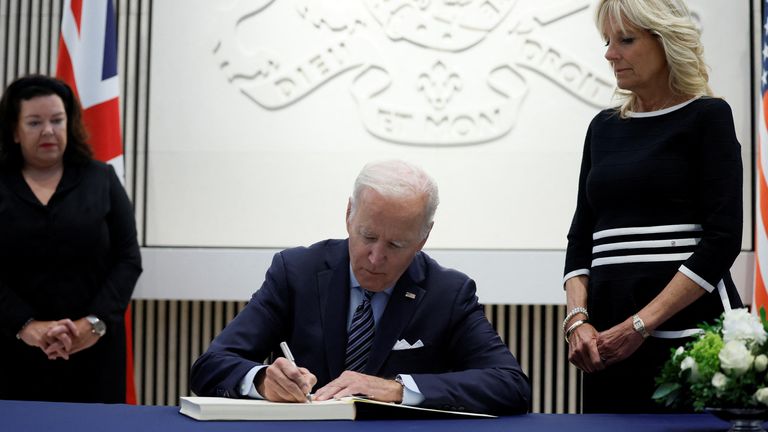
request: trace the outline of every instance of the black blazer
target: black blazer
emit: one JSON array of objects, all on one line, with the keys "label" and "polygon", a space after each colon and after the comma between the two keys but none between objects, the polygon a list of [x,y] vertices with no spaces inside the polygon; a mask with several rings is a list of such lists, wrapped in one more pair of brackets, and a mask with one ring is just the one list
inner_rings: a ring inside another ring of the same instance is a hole
[{"label": "black blazer", "polygon": [[[0,352],[0,398],[72,401],[122,402],[125,398],[125,350],[124,313],[142,269],[132,206],[112,167],[101,162],[92,161],[79,165],[65,162],[64,173],[54,194],[46,206],[40,203],[18,170],[0,170]],[[95,314],[107,323],[107,334],[92,347],[75,354],[68,360],[49,361],[41,350],[16,339],[15,335],[30,317],[38,320],[79,319],[89,314]]]}]

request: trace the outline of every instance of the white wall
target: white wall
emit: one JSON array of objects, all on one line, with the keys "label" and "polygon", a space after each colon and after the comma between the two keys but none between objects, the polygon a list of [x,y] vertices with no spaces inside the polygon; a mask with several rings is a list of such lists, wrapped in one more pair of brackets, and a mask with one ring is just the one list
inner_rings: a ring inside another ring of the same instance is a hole
[{"label": "white wall", "polygon": [[[586,0],[538,1],[534,0],[456,1],[364,0],[169,1],[158,2],[153,6],[146,224],[145,260],[148,269],[137,292],[163,293],[180,273],[163,265],[190,260],[198,266],[184,270],[198,276],[193,285],[208,287],[219,296],[224,282],[249,289],[237,289],[238,296],[257,287],[273,249],[309,244],[325,237],[345,237],[343,215],[354,177],[366,161],[397,156],[424,166],[439,181],[442,201],[427,248],[477,279],[488,298],[517,302],[522,298],[504,292],[517,282],[514,275],[497,273],[483,264],[497,262],[532,276],[523,280],[537,302],[548,303],[559,297],[562,251],[572,212],[583,138],[588,122],[598,110],[611,104],[612,77],[603,57],[604,45],[592,22],[594,2]],[[701,24],[713,89],[733,106],[738,138],[743,143],[745,167],[751,167],[750,12],[748,1],[689,1]],[[751,178],[745,170],[745,215],[751,216]],[[206,264],[214,256],[243,260],[243,266]],[[743,244],[749,250],[753,231],[747,228]]]},{"label": "white wall", "polygon": [[[146,248],[142,250],[144,270],[134,293],[134,298],[192,300],[227,300],[240,301],[247,300],[260,287],[276,249],[244,249]],[[487,304],[564,304],[561,280],[564,258],[564,251],[543,251],[521,250],[499,251],[426,250],[428,254],[445,266],[459,269],[476,280],[479,300]],[[754,258],[752,252],[745,252],[740,255],[732,268],[732,275],[744,302],[750,302],[754,271]]]}]

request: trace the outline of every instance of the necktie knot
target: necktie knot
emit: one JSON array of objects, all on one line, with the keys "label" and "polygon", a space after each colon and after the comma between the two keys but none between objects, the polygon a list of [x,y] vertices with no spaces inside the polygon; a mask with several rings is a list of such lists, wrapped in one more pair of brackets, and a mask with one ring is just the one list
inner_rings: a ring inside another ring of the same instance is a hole
[{"label": "necktie knot", "polygon": [[363,293],[363,303],[366,302],[370,302],[372,298],[375,293],[371,291],[361,288],[361,290]]}]

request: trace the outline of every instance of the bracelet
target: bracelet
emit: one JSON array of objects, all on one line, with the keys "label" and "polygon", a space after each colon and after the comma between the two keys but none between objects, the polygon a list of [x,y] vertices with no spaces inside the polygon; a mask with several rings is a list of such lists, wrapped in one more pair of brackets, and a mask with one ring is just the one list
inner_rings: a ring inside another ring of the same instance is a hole
[{"label": "bracelet", "polygon": [[585,320],[578,320],[572,324],[567,330],[565,333],[564,337],[567,344],[569,344],[569,339],[572,333],[580,326],[587,323],[587,321]]},{"label": "bracelet", "polygon": [[29,318],[22,326],[19,330],[16,335],[16,339],[21,340],[21,334],[24,329],[33,321],[34,321],[34,318]]},{"label": "bracelet", "polygon": [[562,330],[564,334],[566,331],[566,326],[569,321],[576,315],[580,313],[584,314],[587,320],[589,319],[589,315],[587,309],[583,307],[575,307],[568,313],[562,323]]}]

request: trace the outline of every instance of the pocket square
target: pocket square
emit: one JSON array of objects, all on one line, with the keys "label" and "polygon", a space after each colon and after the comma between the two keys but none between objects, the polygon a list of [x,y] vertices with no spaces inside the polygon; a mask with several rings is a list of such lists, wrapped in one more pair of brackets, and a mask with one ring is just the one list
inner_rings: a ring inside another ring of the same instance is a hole
[{"label": "pocket square", "polygon": [[414,344],[410,344],[404,339],[397,341],[394,345],[392,349],[393,351],[413,349],[424,347],[424,343],[419,339]]}]

